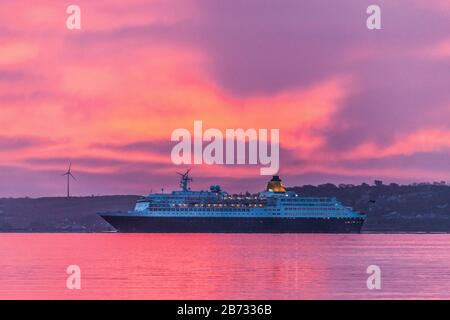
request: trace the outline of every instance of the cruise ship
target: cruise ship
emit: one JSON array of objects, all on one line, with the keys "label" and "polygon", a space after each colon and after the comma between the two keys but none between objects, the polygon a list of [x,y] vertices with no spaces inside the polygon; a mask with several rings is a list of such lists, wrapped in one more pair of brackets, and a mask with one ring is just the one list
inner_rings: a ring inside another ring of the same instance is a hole
[{"label": "cruise ship", "polygon": [[174,233],[359,233],[365,220],[365,215],[339,203],[336,198],[316,197],[304,197],[286,189],[283,185],[279,176],[273,176],[267,185],[266,190],[256,195],[231,195],[224,191],[217,185],[211,186],[209,191],[192,191],[189,186],[192,180],[188,171],[184,173],[177,173],[181,176],[180,185],[180,190],[169,193],[161,193],[151,194],[138,200],[133,210],[126,212],[103,212],[98,214],[119,232]]}]

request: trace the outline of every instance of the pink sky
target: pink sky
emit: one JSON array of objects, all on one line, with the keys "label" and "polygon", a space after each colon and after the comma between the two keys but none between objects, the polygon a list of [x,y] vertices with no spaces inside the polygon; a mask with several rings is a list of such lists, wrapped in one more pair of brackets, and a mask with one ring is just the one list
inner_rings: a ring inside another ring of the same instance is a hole
[{"label": "pink sky", "polygon": [[[366,7],[374,1],[348,0],[343,1],[323,0],[312,1],[208,0],[128,0],[76,1],[82,12],[82,30],[70,31],[65,26],[67,2],[46,0],[40,1],[3,0],[0,10],[0,190],[0,196],[27,196],[64,195],[64,178],[60,176],[71,160],[77,181],[72,186],[76,195],[132,193],[144,194],[151,190],[177,188],[175,172],[184,169],[173,165],[170,158],[170,133],[177,128],[193,129],[193,120],[202,120],[205,128],[279,128],[281,145],[280,174],[288,185],[361,182],[376,179],[399,182],[450,180],[450,6],[448,1],[439,0],[377,1],[382,10],[382,30],[370,31],[365,28]],[[231,191],[259,191],[268,178],[259,176],[259,166],[193,166],[194,188],[198,189],[219,183]]]}]

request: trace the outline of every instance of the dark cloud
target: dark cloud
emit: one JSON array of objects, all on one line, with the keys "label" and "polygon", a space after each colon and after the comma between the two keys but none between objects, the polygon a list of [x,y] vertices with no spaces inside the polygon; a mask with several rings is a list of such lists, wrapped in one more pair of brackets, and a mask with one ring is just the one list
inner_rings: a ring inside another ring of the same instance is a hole
[{"label": "dark cloud", "polygon": [[[351,0],[338,2],[331,0],[301,1],[293,0],[270,1],[250,0],[220,0],[218,1],[199,1],[203,14],[201,43],[210,55],[213,61],[212,70],[219,82],[233,93],[242,95],[255,94],[268,94],[282,90],[308,85],[334,74],[344,72],[359,72],[358,62],[348,58],[353,50],[366,50],[372,57],[389,63],[392,58],[390,52],[383,52],[387,48],[393,51],[394,56],[404,49],[415,48],[420,51],[420,45],[429,45],[435,41],[444,39],[448,36],[449,16],[435,10],[427,10],[416,1],[401,2],[377,1],[382,9],[383,31],[368,31],[365,25],[367,15],[366,10],[372,1]],[[386,70],[375,67],[367,74],[363,71],[361,81],[365,81],[367,75],[375,75]],[[407,65],[401,70],[408,71]]]},{"label": "dark cloud", "polygon": [[102,157],[58,157],[36,158],[28,158],[23,161],[26,163],[37,165],[44,165],[61,166],[61,170],[65,170],[68,164],[71,163],[74,169],[78,166],[85,168],[95,169],[98,168],[112,168],[124,170],[138,170],[147,171],[151,169],[163,168],[168,165],[167,163],[150,161],[131,161],[125,156],[121,159]]},{"label": "dark cloud", "polygon": [[386,57],[386,60],[376,61],[366,65],[359,66],[358,71],[364,79],[362,86],[356,93],[343,101],[344,107],[336,116],[334,120],[337,125],[330,128],[326,132],[328,139],[328,148],[345,151],[369,140],[381,146],[388,145],[400,135],[428,127],[450,128],[450,122],[441,112],[447,113],[450,105],[450,91],[447,87],[450,80],[450,62],[427,61],[422,59],[415,60],[409,59],[393,61]]},{"label": "dark cloud", "polygon": [[338,168],[357,169],[380,169],[387,168],[403,170],[414,169],[421,169],[426,168],[430,171],[445,172],[450,170],[450,151],[436,151],[434,152],[419,152],[408,155],[402,155],[390,156],[379,158],[375,158],[352,160],[348,160],[344,162],[339,162],[333,164]]},{"label": "dark cloud", "polygon": [[23,136],[13,136],[15,137],[7,136],[0,136],[0,152],[5,151],[11,151],[18,150],[45,145],[52,143],[52,141],[48,139],[39,137]]},{"label": "dark cloud", "polygon": [[310,85],[336,72],[347,48],[361,37],[361,33],[353,31],[361,27],[361,12],[365,12],[364,4],[358,1],[352,5],[339,6],[336,2],[326,1],[294,1],[290,0],[274,1],[260,1],[256,0],[244,1],[230,0],[232,1],[200,1],[204,14],[204,25],[202,29],[202,44],[212,58],[213,62],[211,69],[217,80],[230,92],[237,95],[268,95],[281,91]]},{"label": "dark cloud", "polygon": [[[199,8],[200,14],[190,20],[183,20],[174,25],[155,23],[137,27],[128,27],[90,35],[93,40],[102,39],[108,41],[165,41],[200,48],[207,54],[209,63],[206,67],[212,79],[230,94],[243,97],[263,95],[267,96],[291,89],[302,89],[338,75],[351,75],[354,87],[343,100],[332,126],[324,131],[329,149],[346,151],[369,140],[382,145],[389,144],[395,136],[431,126],[448,126],[449,122],[434,111],[450,104],[450,91],[447,87],[450,80],[450,59],[437,60],[427,56],[428,49],[442,41],[448,41],[450,26],[450,12],[440,9],[434,4],[424,5],[423,1],[395,1],[381,0],[377,2],[382,11],[382,31],[369,31],[365,25],[367,16],[366,8],[374,2],[367,0],[334,1],[330,0],[302,1],[294,0],[267,1],[255,0],[194,0],[195,6]],[[84,34],[79,41],[89,41],[89,35]]]},{"label": "dark cloud", "polygon": [[141,141],[137,141],[129,143],[121,144],[107,143],[96,143],[92,144],[92,147],[97,148],[110,150],[124,152],[140,152],[152,154],[161,154],[166,155],[170,157],[171,150],[175,142],[171,142],[170,140],[145,140]]},{"label": "dark cloud", "polygon": [[0,82],[15,82],[23,80],[28,78],[28,76],[25,72],[18,70],[1,70],[0,68]]},{"label": "dark cloud", "polygon": [[450,59],[434,60],[427,56],[427,50],[441,41],[448,40],[450,27],[450,13],[432,6],[426,7],[419,1],[377,1],[382,10],[382,31],[368,31],[365,25],[366,9],[371,1],[352,0],[339,2],[330,0],[307,1],[285,0],[278,1],[240,0],[200,1],[204,14],[201,43],[212,59],[211,71],[214,78],[229,92],[237,96],[268,95],[286,90],[305,87],[334,76],[344,74],[353,77],[354,89],[341,105],[332,126],[324,132],[328,141],[327,149],[346,151],[370,139],[380,145],[389,144],[396,135],[431,126],[449,126],[450,121],[432,111],[450,104],[450,91],[447,86],[450,81]]},{"label": "dark cloud", "polygon": [[55,95],[48,92],[40,91],[32,91],[34,92],[24,93],[11,93],[1,94],[0,97],[0,102],[12,102],[21,103],[19,102],[35,103],[38,101],[42,101],[47,100]]},{"label": "dark cloud", "polygon": [[52,157],[48,158],[28,158],[23,161],[30,164],[41,165],[55,165],[60,166],[64,169],[66,169],[66,166],[71,162],[78,165],[87,166],[94,168],[99,167],[106,167],[110,166],[125,165],[129,163],[125,160],[119,160],[107,158],[87,157],[70,157],[72,158],[66,157]]}]

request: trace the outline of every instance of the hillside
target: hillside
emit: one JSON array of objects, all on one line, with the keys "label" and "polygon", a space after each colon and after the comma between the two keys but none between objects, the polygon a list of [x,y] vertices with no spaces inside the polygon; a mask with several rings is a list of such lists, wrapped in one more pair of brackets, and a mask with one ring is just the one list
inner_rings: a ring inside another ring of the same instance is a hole
[{"label": "hillside", "polygon": [[6,199],[0,199],[0,232],[92,232],[109,231],[113,230],[105,221],[96,215],[96,212],[104,211],[129,210],[133,208],[135,203],[139,196],[99,196],[97,197],[74,197],[69,199],[65,198],[44,198],[32,199],[28,198]]},{"label": "hillside", "polygon": [[[358,185],[341,185],[337,186],[330,184],[315,186],[308,185],[290,188],[302,196],[335,197],[343,203],[359,211],[367,214],[367,219],[363,228],[363,232],[450,232],[450,186],[443,184],[420,184],[400,186],[396,184],[386,185],[379,184],[374,187],[366,184]],[[139,196],[111,196],[60,198],[44,198],[32,199],[28,198],[8,199],[0,199],[0,232],[104,232],[114,230],[98,216],[95,212],[106,211],[124,211],[132,209]]]},{"label": "hillside", "polygon": [[450,185],[437,184],[425,184],[405,185],[401,186],[396,184],[371,186],[366,184],[356,186],[352,185],[343,185],[337,186],[330,184],[315,186],[305,186],[291,188],[299,194],[305,196],[324,196],[335,197],[345,204],[361,212],[366,213],[368,217],[362,231],[372,232],[450,232]]}]

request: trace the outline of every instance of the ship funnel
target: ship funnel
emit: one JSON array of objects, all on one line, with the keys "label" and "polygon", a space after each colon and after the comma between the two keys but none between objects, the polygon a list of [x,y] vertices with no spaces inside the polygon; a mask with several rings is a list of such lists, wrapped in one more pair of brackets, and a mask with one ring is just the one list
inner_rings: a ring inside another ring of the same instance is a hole
[{"label": "ship funnel", "polygon": [[268,182],[266,191],[270,192],[281,193],[285,193],[286,191],[285,187],[284,187],[280,178],[278,177],[280,176],[273,176],[271,180]]}]

